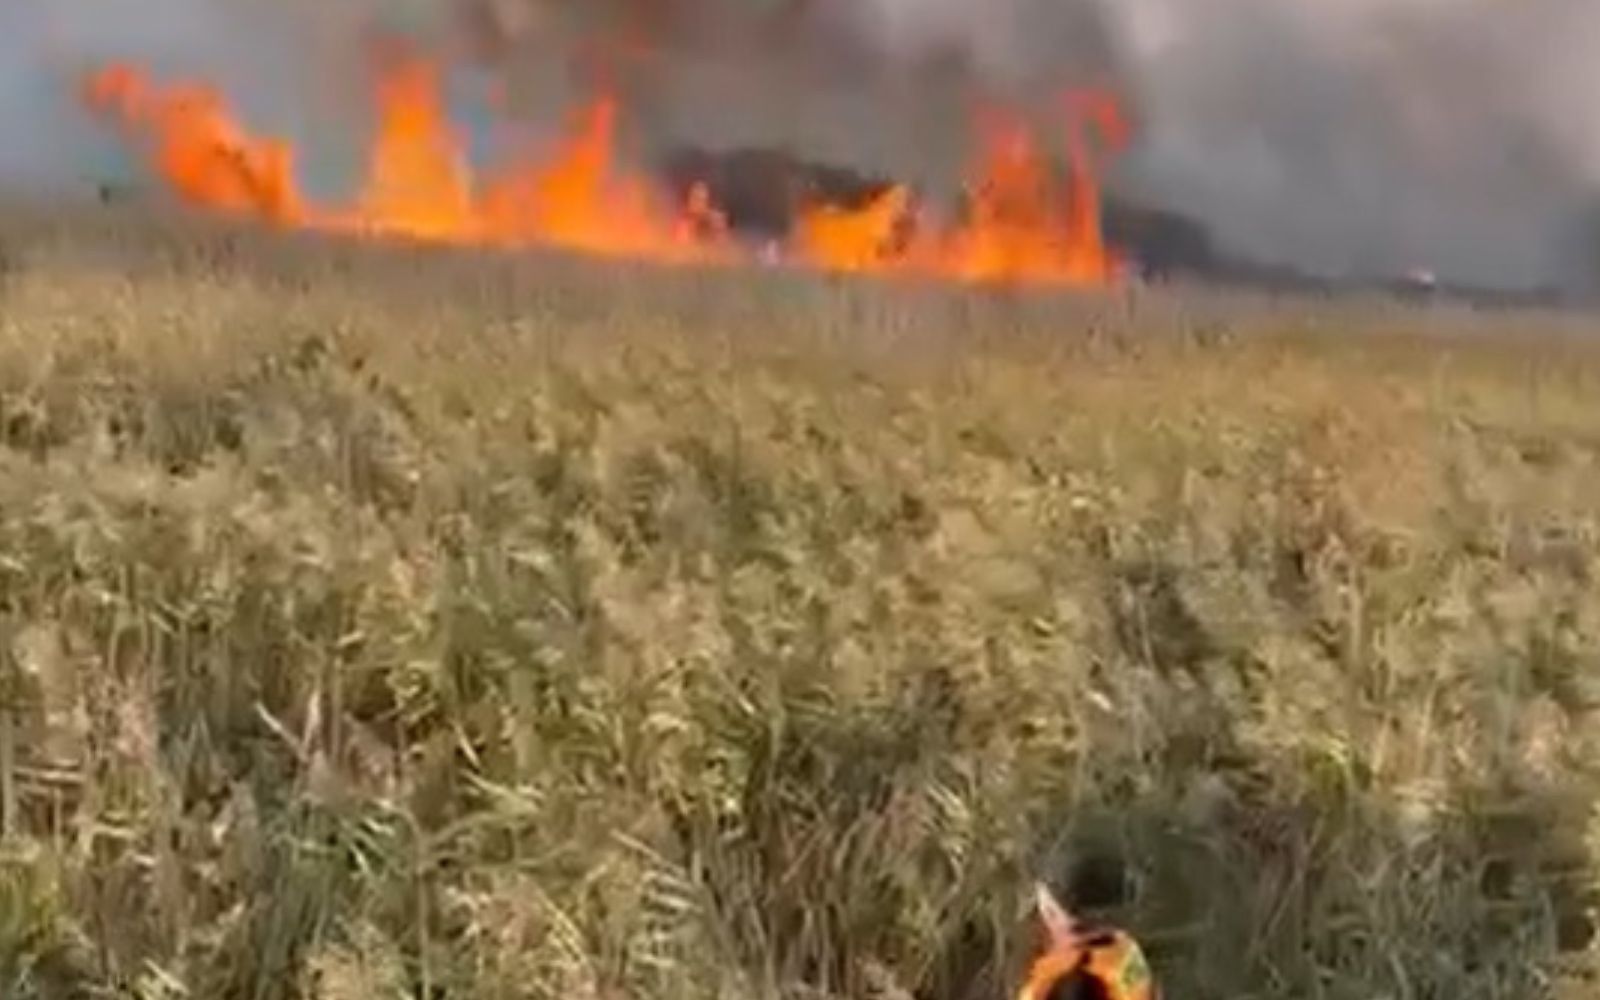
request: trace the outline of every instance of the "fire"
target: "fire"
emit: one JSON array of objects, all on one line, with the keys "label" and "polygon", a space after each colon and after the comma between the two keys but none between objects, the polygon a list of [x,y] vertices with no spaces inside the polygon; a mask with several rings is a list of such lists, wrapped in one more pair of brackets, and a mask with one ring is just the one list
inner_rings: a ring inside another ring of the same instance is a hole
[{"label": "fire", "polygon": [[151,144],[148,153],[156,168],[186,202],[232,214],[256,216],[279,224],[300,222],[303,211],[293,178],[292,152],[284,141],[252,137],[234,124],[218,94],[200,85],[184,85],[163,89],[152,88],[137,70],[122,64],[112,64],[89,78],[83,96],[92,109],[114,116]]},{"label": "fire", "polygon": [[[574,112],[551,150],[527,150],[515,162],[476,175],[443,104],[436,67],[424,59],[406,57],[388,61],[376,85],[376,127],[359,190],[348,205],[315,205],[302,196],[295,180],[293,149],[283,140],[253,135],[237,123],[216,91],[194,82],[158,87],[132,66],[114,63],[90,75],[82,92],[88,108],[115,121],[157,174],[188,204],[272,223],[384,237],[502,246],[551,245],[596,254],[670,261],[754,261],[728,238],[729,223],[701,182],[678,204],[649,178],[620,168],[617,144],[620,109],[614,97],[603,93]],[[1068,94],[1065,179],[1058,180],[1036,136],[1018,119],[996,112],[980,119],[978,152],[970,166],[964,217],[940,227],[929,223],[904,185],[891,185],[857,208],[817,201],[800,207],[786,255],[816,268],[851,272],[920,274],[949,280],[1098,285],[1116,280],[1120,262],[1101,236],[1098,172],[1090,131],[1114,152],[1126,142],[1128,129],[1110,95],[1087,91]]]},{"label": "fire", "polygon": [[346,223],[370,232],[406,235],[427,239],[479,242],[488,234],[475,199],[471,171],[462,152],[462,142],[450,127],[440,96],[434,68],[425,63],[407,60],[396,64],[380,79],[378,87],[379,123],[367,166],[367,177],[354,214]]},{"label": "fire", "polygon": [[797,251],[802,259],[824,268],[849,271],[878,271],[892,267],[903,258],[896,256],[896,232],[903,224],[910,205],[909,191],[901,185],[895,185],[877,195],[864,207],[852,210],[822,203],[805,207],[797,221]]},{"label": "fire", "polygon": [[708,259],[713,248],[708,231],[695,225],[711,217],[703,192],[680,207],[668,205],[645,179],[615,170],[615,142],[618,108],[614,99],[602,96],[576,114],[553,158],[491,178],[480,210],[492,240],[513,243],[540,242],[596,254],[671,260]]},{"label": "fire", "polygon": [[388,66],[377,87],[378,121],[361,189],[351,206],[314,206],[301,197],[294,182],[292,152],[284,141],[254,137],[236,123],[215,91],[192,83],[158,88],[132,67],[116,63],[91,75],[83,92],[89,108],[118,121],[145,152],[152,168],[189,204],[278,223],[376,236],[400,236],[439,242],[515,245],[548,244],[596,253],[673,260],[712,259],[721,243],[707,223],[715,218],[704,201],[679,208],[664,201],[644,179],[617,171],[613,146],[618,107],[609,97],[601,97],[577,113],[552,153],[482,177],[475,176],[443,107],[435,68],[420,59],[399,59]]},{"label": "fire", "polygon": [[1064,186],[1057,183],[1034,134],[1019,119],[997,110],[980,119],[980,148],[968,176],[966,217],[945,232],[918,233],[898,254],[891,250],[897,227],[904,224],[907,199],[903,187],[892,188],[853,212],[828,205],[808,206],[800,221],[800,254],[811,263],[827,269],[850,271],[902,270],[970,281],[1098,285],[1115,280],[1121,262],[1102,237],[1098,178],[1086,131],[1093,125],[1113,150],[1126,144],[1128,129],[1113,98],[1100,92],[1084,91],[1067,95],[1068,137],[1067,174]]}]

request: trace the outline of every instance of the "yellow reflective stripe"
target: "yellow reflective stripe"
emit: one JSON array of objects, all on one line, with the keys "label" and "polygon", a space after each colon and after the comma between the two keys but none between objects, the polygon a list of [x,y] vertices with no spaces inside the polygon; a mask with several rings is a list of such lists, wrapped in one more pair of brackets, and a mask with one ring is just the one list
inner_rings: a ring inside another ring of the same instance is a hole
[{"label": "yellow reflective stripe", "polygon": [[1119,976],[1120,985],[1125,990],[1132,990],[1147,984],[1151,977],[1149,966],[1139,946],[1130,940],[1124,953]]}]

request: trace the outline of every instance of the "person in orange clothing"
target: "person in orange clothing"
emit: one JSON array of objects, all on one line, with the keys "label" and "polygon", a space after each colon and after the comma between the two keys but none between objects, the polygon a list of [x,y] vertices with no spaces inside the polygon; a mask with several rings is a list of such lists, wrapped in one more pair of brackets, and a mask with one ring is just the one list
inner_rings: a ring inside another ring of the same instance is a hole
[{"label": "person in orange clothing", "polygon": [[1046,949],[1033,960],[1016,1000],[1161,1000],[1160,992],[1142,950],[1136,940],[1122,929],[1083,922],[1072,915],[1043,883],[1035,883],[1036,909],[1047,935]]}]

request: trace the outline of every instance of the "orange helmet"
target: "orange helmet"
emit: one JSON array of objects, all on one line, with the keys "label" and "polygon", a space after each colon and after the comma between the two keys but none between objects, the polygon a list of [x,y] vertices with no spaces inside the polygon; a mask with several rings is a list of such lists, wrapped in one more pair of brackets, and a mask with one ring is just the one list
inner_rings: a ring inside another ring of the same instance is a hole
[{"label": "orange helmet", "polygon": [[1032,963],[1016,1000],[1160,1000],[1159,991],[1140,946],[1132,936],[1117,928],[1090,924],[1076,919],[1042,883],[1035,883],[1036,908],[1048,936],[1048,945]]}]

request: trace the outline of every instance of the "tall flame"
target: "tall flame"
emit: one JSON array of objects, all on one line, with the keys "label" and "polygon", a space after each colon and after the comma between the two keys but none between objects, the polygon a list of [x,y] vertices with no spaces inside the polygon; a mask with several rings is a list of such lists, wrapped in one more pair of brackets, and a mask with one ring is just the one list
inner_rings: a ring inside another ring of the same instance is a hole
[{"label": "tall flame", "polygon": [[487,233],[474,197],[473,178],[458,136],[452,130],[443,105],[434,68],[420,61],[404,60],[391,67],[378,82],[379,124],[367,165],[367,174],[353,223],[370,232],[402,234],[425,238],[479,242]]},{"label": "tall flame", "polygon": [[[315,205],[301,195],[295,180],[293,149],[283,140],[252,135],[237,123],[216,91],[195,82],[158,87],[131,65],[113,63],[88,76],[83,93],[88,108],[115,121],[177,195],[192,205],[283,225],[444,242],[508,245],[546,244],[597,254],[671,261],[751,260],[728,239],[728,223],[701,182],[678,204],[647,178],[620,168],[616,147],[619,108],[615,98],[603,93],[575,111],[551,151],[527,151],[516,162],[476,176],[442,102],[437,69],[424,59],[405,57],[388,62],[376,86],[377,126],[358,195],[347,205]],[[1119,263],[1101,236],[1099,186],[1090,130],[1112,151],[1126,143],[1128,129],[1112,96],[1084,90],[1066,97],[1067,147],[1064,181],[1056,178],[1035,134],[1019,119],[998,110],[980,117],[976,155],[969,166],[965,217],[942,227],[928,223],[905,185],[892,185],[858,208],[814,202],[800,207],[787,255],[817,268],[868,273],[903,272],[952,280],[1098,285],[1116,280]]]},{"label": "tall flame", "polygon": [[442,104],[436,69],[426,61],[399,58],[387,67],[377,87],[378,121],[359,194],[349,206],[313,206],[297,191],[291,149],[284,141],[252,136],[233,121],[220,97],[210,88],[190,83],[157,88],[133,67],[115,63],[90,75],[83,92],[89,108],[118,121],[145,152],[152,168],[189,204],[285,224],[373,235],[458,243],[549,244],[597,253],[681,260],[712,258],[719,243],[704,197],[680,208],[667,203],[644,179],[616,171],[614,148],[617,104],[604,95],[578,111],[552,153],[483,177],[475,176]]},{"label": "tall flame", "polygon": [[1099,91],[1075,91],[1066,96],[1069,129],[1065,185],[1058,184],[1035,136],[1019,118],[997,109],[979,118],[979,147],[966,184],[967,216],[947,231],[918,233],[908,246],[896,251],[896,232],[904,224],[908,198],[903,187],[891,187],[860,209],[844,210],[826,204],[807,207],[800,220],[799,253],[813,264],[828,269],[850,271],[904,270],[969,281],[1080,284],[1098,284],[1114,281],[1120,265],[1116,255],[1104,242],[1101,229],[1099,184],[1087,132],[1092,124],[1109,147],[1117,150],[1127,142],[1128,128],[1113,97]]},{"label": "tall flame", "polygon": [[235,125],[219,95],[205,86],[186,84],[160,90],[151,87],[137,70],[119,62],[106,67],[88,80],[83,95],[92,109],[115,116],[130,130],[150,140],[149,156],[157,170],[186,202],[232,214],[257,216],[278,223],[297,223],[303,219],[303,207],[293,179],[292,151],[286,142],[253,137]]}]

